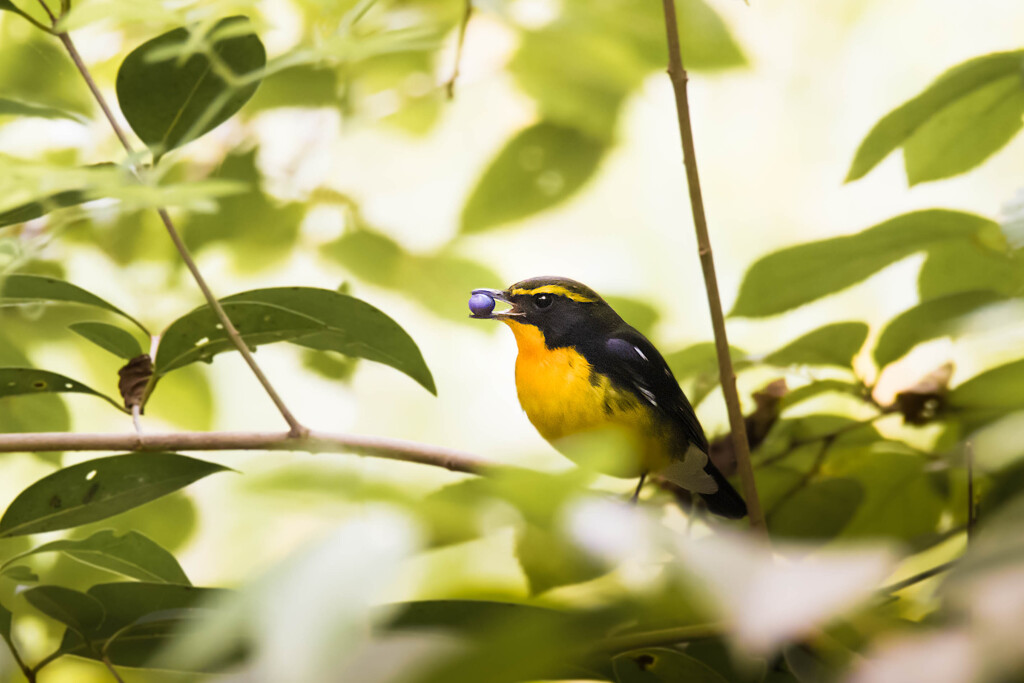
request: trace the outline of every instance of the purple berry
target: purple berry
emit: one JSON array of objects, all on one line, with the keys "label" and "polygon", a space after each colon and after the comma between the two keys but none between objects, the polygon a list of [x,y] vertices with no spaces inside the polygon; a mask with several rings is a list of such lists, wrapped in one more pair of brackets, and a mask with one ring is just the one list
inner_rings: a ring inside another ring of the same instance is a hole
[{"label": "purple berry", "polygon": [[479,317],[486,317],[490,315],[495,306],[495,302],[493,298],[487,294],[483,293],[474,293],[469,300],[469,308],[473,315]]}]

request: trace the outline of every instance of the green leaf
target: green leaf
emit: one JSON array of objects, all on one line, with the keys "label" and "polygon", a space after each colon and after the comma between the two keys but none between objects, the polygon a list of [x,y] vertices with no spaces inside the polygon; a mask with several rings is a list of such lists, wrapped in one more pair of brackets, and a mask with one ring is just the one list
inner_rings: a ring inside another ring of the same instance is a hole
[{"label": "green leaf", "polygon": [[900,358],[917,345],[928,340],[955,334],[957,322],[965,315],[1004,299],[1002,295],[988,291],[959,293],[923,302],[903,312],[891,320],[881,333],[874,351],[874,359],[880,369]]},{"label": "green leaf", "polygon": [[863,345],[868,335],[868,325],[861,322],[842,322],[827,325],[808,333],[765,357],[764,363],[778,366],[799,365],[833,365],[850,368],[854,357]]},{"label": "green leaf", "polygon": [[1024,282],[1024,269],[1019,255],[976,243],[947,243],[931,247],[918,275],[918,291],[921,301],[963,292],[989,290],[1011,296],[1021,293]]},{"label": "green leaf", "polygon": [[116,89],[121,109],[132,128],[153,152],[155,159],[215,128],[236,113],[254,94],[259,84],[258,73],[266,64],[265,50],[259,38],[248,28],[248,18],[236,16],[220,20],[204,38],[206,51],[190,52],[194,37],[187,28],[174,29],[143,44],[128,55],[117,72]]},{"label": "green leaf", "polygon": [[[75,121],[81,123],[85,123],[89,120],[80,114],[55,107],[27,102],[16,99],[0,98],[0,116],[36,117],[40,118],[57,119],[61,118]],[[0,0],[0,9],[4,9],[2,0]]]},{"label": "green leaf", "polygon": [[647,648],[640,650],[636,650],[615,656],[612,661],[614,672],[618,683],[672,683],[684,681],[688,683],[728,683],[720,674],[699,660],[679,651],[666,648]]},{"label": "green leaf", "polygon": [[[206,306],[191,312],[173,322],[163,334],[157,352],[155,363],[155,373],[159,376],[199,360],[210,361],[214,355],[237,348],[227,336],[214,312]],[[291,340],[324,329],[324,324],[306,315],[274,305],[256,302],[222,300],[222,307],[246,344],[251,348],[268,343]]]},{"label": "green leaf", "polygon": [[247,291],[224,298],[225,304],[240,303],[256,303],[272,306],[306,316],[316,321],[323,330],[291,341],[305,347],[326,351],[334,351],[353,357],[358,357],[388,365],[406,374],[432,393],[437,394],[434,380],[415,342],[394,320],[375,307],[354,297],[328,290],[304,287],[285,287]]},{"label": "green leaf", "polygon": [[892,151],[902,145],[904,149],[908,179],[911,184],[951,176],[974,167],[1005,144],[1022,126],[1021,118],[1024,113],[1024,50],[992,54],[970,60],[947,71],[919,95],[888,114],[878,122],[860,145],[847,177],[848,182],[864,176]]},{"label": "green leaf", "polygon": [[564,202],[582,187],[595,173],[606,150],[606,143],[575,128],[549,122],[541,122],[523,130],[512,137],[489,165],[472,191],[464,207],[461,220],[461,230],[465,233],[479,232],[530,216]]},{"label": "green leaf", "polygon": [[144,326],[125,312],[97,296],[71,283],[55,278],[37,275],[21,274],[9,274],[0,281],[0,306],[33,302],[49,304],[58,303],[80,304],[100,308],[121,316],[135,324],[148,336],[148,332]]},{"label": "green leaf", "polygon": [[644,301],[630,297],[609,295],[603,297],[610,306],[630,325],[646,336],[650,336],[653,329],[660,317],[659,311],[650,304]]},{"label": "green leaf", "polygon": [[[3,35],[0,39],[0,92],[6,97],[75,112],[88,117],[96,107],[87,88],[82,87],[82,78],[59,42],[53,36],[33,31],[31,35],[22,37],[14,32],[13,22],[5,21]],[[33,3],[26,3],[25,7],[31,7]],[[6,9],[11,11],[9,2]]]},{"label": "green leaf", "polygon": [[0,537],[9,537],[75,527],[109,517],[144,504],[188,485],[208,475],[229,469],[220,465],[167,452],[124,454],[95,459],[64,468],[39,480],[21,492],[9,506],[0,520]]},{"label": "green leaf", "polygon": [[948,395],[948,404],[954,407],[976,409],[989,409],[1001,411],[1019,410],[1024,404],[1024,360],[1020,360],[999,366],[978,374],[954,388]]},{"label": "green leaf", "polygon": [[17,565],[0,570],[0,575],[21,583],[34,583],[39,581],[39,577],[29,567],[22,565]]},{"label": "green leaf", "polygon": [[571,542],[554,531],[532,524],[526,524],[517,536],[516,545],[516,556],[526,577],[531,595],[538,595],[554,588],[586,582],[606,574],[610,569],[603,563],[597,561],[574,546]]},{"label": "green leaf", "polygon": [[860,383],[829,379],[813,381],[809,384],[794,389],[785,394],[782,399],[781,408],[785,410],[801,402],[827,392],[831,392],[860,397],[864,396],[866,389],[864,385]]},{"label": "green leaf", "polygon": [[885,267],[914,253],[941,244],[955,242],[968,245],[974,240],[999,240],[998,224],[977,215],[954,211],[933,209],[904,214],[855,234],[789,247],[761,258],[748,269],[730,316],[763,317],[783,312],[852,286]]},{"label": "green leaf", "polygon": [[[182,625],[187,624],[198,608],[228,592],[222,589],[204,588],[157,583],[129,582],[92,585],[87,594],[98,601],[105,610],[106,616],[101,626],[90,635],[93,641],[104,646],[107,655],[116,666],[145,667],[159,650],[168,644],[176,631],[180,632]],[[62,653],[97,659],[97,652],[91,649],[73,632],[67,631],[59,648]]]},{"label": "green leaf", "polygon": [[47,371],[30,368],[0,368],[0,398],[23,395],[35,395],[47,393],[82,393],[96,396],[105,400],[124,412],[123,407],[113,399],[75,380],[59,374]]},{"label": "green leaf", "polygon": [[220,198],[217,212],[192,214],[183,228],[186,245],[195,252],[213,244],[230,243],[232,256],[237,268],[252,271],[267,267],[289,257],[298,238],[300,226],[305,209],[303,204],[296,202],[276,202],[261,190],[261,176],[256,164],[256,148],[247,151],[228,155],[210,178],[218,180],[245,183],[247,191]]},{"label": "green leaf", "polygon": [[29,202],[0,213],[0,228],[10,225],[22,223],[45,215],[53,210],[81,204],[97,198],[93,193],[85,190],[68,190],[59,192],[39,200]]},{"label": "green leaf", "polygon": [[[664,357],[673,373],[684,387],[686,395],[693,405],[699,404],[719,383],[719,370],[716,347],[713,342],[702,342],[669,354]],[[751,366],[751,362],[746,359],[747,353],[740,348],[730,346],[730,353],[735,371]]]},{"label": "green leaf", "polygon": [[189,585],[189,580],[173,555],[146,536],[136,531],[129,531],[119,537],[110,529],[97,532],[85,539],[77,540],[59,540],[48,543],[20,554],[8,560],[1,569],[27,557],[50,552],[61,552],[79,562],[144,581]]},{"label": "green leaf", "polygon": [[14,648],[11,638],[12,614],[4,605],[0,604],[0,636],[7,644],[13,652]]},{"label": "green leaf", "polygon": [[104,349],[128,361],[144,353],[141,346],[134,336],[120,327],[100,322],[82,322],[69,325],[69,329]]},{"label": "green leaf", "polygon": [[786,498],[770,512],[768,520],[769,529],[773,536],[807,539],[830,539],[838,535],[855,515],[864,497],[864,487],[856,480],[847,478],[830,478],[812,482],[798,489],[790,496]]},{"label": "green leaf", "polygon": [[95,598],[85,593],[55,585],[41,585],[26,590],[23,594],[27,601],[42,613],[58,621],[80,634],[87,636],[98,628],[105,616],[103,605]]}]

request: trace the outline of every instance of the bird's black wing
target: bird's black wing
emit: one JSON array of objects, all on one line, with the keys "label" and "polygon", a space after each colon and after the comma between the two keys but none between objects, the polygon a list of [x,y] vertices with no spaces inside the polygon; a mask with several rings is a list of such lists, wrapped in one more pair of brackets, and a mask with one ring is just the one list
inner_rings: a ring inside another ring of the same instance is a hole
[{"label": "bird's black wing", "polygon": [[595,353],[589,360],[596,371],[609,377],[615,385],[629,391],[680,426],[689,443],[696,446],[706,453],[708,449],[707,439],[691,405],[663,357],[649,340],[633,328],[624,326],[604,341],[603,353]]}]

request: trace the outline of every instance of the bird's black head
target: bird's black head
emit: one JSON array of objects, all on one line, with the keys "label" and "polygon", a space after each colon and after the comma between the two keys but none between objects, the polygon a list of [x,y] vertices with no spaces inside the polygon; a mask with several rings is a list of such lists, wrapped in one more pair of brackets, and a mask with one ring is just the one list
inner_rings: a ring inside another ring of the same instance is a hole
[{"label": "bird's black head", "polygon": [[563,277],[540,276],[517,282],[504,291],[488,289],[476,289],[473,294],[486,294],[494,299],[512,305],[508,310],[473,316],[502,320],[514,328],[515,323],[537,327],[543,334],[546,344],[550,348],[574,345],[581,339],[590,339],[614,329],[623,323],[621,319],[609,305],[595,291],[579,282]]}]

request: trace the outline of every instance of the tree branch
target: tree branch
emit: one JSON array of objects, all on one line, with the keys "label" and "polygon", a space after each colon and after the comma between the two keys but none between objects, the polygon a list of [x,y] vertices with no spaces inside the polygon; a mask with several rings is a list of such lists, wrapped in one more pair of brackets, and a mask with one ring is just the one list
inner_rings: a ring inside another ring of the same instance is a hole
[{"label": "tree branch", "polygon": [[[175,227],[166,209],[158,208],[158,213],[175,247],[230,340],[250,368],[289,426],[291,436],[298,438],[307,430],[290,411],[255,360],[233,324],[210,289]],[[118,122],[67,32],[54,33],[60,39],[76,67],[128,155],[128,166],[138,181],[143,182],[141,173],[134,163],[135,153],[127,134]],[[40,0],[56,27],[57,20],[46,5]]]},{"label": "tree branch", "polygon": [[302,437],[294,437],[288,432],[222,432],[138,433],[95,433],[91,434],[56,432],[0,434],[0,452],[89,451],[120,451],[131,452],[184,451],[264,450],[300,451],[313,453],[343,452],[441,467],[453,471],[474,474],[481,474],[509,469],[514,466],[492,463],[461,451],[396,439],[331,433],[308,430]]},{"label": "tree branch", "polygon": [[448,99],[453,99],[456,81],[459,75],[466,31],[473,9],[472,0],[464,0],[464,6],[458,32],[456,48],[452,73],[445,86]]},{"label": "tree branch", "polygon": [[720,624],[710,623],[675,627],[651,631],[632,633],[607,638],[596,644],[595,651],[615,653],[651,647],[665,646],[688,641],[720,637],[725,633],[725,627]]},{"label": "tree branch", "polygon": [[747,435],[736,386],[736,378],[731,360],[701,191],[695,153],[687,90],[687,74],[683,66],[678,35],[676,13],[674,0],[663,0],[669,57],[668,72],[674,91],[691,206],[713,328],[722,388],[727,407],[737,465],[752,527],[765,531],[765,522],[754,480]]}]

